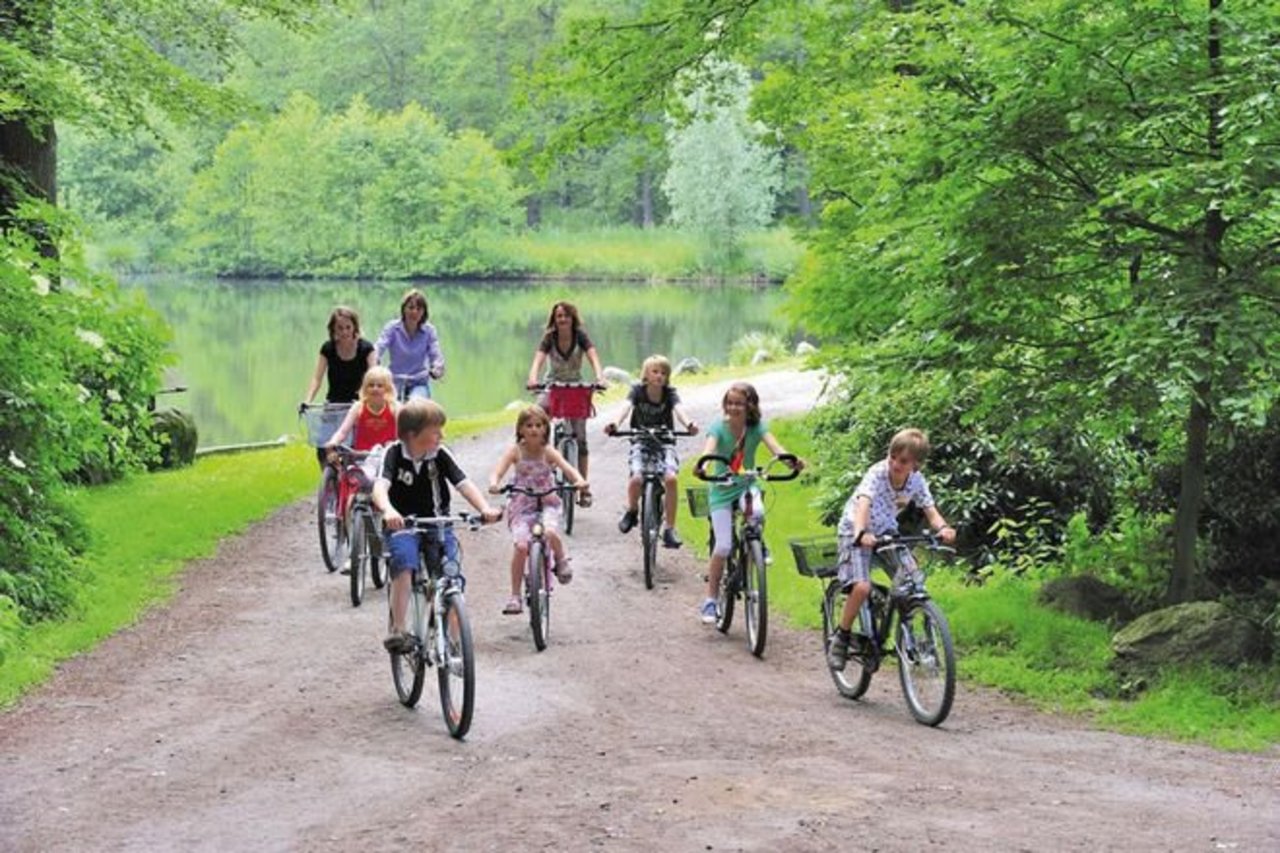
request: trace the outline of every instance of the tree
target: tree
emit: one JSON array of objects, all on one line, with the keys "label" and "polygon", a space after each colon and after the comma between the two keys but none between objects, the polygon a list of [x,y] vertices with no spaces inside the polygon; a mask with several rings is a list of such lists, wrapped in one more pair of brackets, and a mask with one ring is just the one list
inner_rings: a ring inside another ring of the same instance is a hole
[{"label": "tree", "polygon": [[704,82],[684,97],[685,121],[672,117],[667,135],[670,163],[661,187],[671,203],[673,223],[707,236],[720,260],[732,259],[741,249],[741,238],[750,230],[768,225],[772,217],[779,175],[776,155],[761,142],[766,129],[746,116],[751,87],[745,69],[736,64],[720,62],[710,72],[711,82]]}]

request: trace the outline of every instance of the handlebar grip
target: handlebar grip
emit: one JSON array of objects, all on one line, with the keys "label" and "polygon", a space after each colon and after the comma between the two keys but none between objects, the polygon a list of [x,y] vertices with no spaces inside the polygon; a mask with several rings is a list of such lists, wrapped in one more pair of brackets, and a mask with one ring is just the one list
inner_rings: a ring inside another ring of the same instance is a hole
[{"label": "handlebar grip", "polygon": [[704,470],[706,465],[711,462],[718,462],[723,464],[727,469],[730,463],[730,459],[714,454],[707,454],[700,457],[694,464],[693,475],[698,479],[707,482],[723,483],[727,482],[731,479],[732,475],[728,473],[717,475],[710,475]]}]

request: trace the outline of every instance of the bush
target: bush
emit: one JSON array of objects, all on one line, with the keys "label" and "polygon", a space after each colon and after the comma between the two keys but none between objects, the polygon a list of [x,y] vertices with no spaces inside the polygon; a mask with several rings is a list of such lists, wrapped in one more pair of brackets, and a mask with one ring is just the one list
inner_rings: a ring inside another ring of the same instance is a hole
[{"label": "bush", "polygon": [[739,366],[782,360],[789,356],[787,341],[777,335],[756,331],[747,333],[733,343],[730,350],[729,359],[730,365]]},{"label": "bush", "polygon": [[168,335],[162,320],[135,294],[124,294],[111,280],[89,273],[71,247],[63,247],[64,261],[43,258],[27,236],[13,231],[0,240],[0,326],[14,332],[0,350],[0,597],[11,599],[22,621],[31,622],[61,613],[70,601],[81,529],[61,498],[63,479],[103,481],[141,466],[156,455],[147,403],[158,386]]}]

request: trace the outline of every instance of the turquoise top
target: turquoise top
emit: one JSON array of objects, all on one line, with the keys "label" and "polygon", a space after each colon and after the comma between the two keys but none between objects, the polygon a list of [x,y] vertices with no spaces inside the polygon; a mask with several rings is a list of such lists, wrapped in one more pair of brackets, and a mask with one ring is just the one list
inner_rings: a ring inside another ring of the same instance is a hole
[{"label": "turquoise top", "polygon": [[[740,496],[746,492],[747,486],[744,482],[732,482],[724,484],[714,483],[709,484],[709,507],[713,511],[730,507]],[[747,426],[743,438],[743,470],[755,469],[756,465],[755,459],[756,451],[768,429],[764,421],[752,426]],[[729,459],[734,455],[736,441],[724,419],[719,419],[708,429],[708,436],[716,438],[714,454]],[[710,473],[716,475],[724,473],[726,467],[721,463],[713,463]]]}]

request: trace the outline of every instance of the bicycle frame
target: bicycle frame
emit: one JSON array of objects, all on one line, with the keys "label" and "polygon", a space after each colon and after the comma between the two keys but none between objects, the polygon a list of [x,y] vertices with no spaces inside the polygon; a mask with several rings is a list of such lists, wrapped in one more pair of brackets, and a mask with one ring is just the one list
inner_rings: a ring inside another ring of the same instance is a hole
[{"label": "bicycle frame", "polygon": [[534,644],[537,651],[544,651],[549,640],[550,622],[550,599],[553,588],[555,557],[546,537],[544,521],[544,498],[568,488],[569,499],[565,504],[570,504],[577,487],[571,484],[566,487],[555,486],[546,490],[538,490],[507,484],[500,491],[506,494],[522,494],[535,500],[536,519],[530,530],[530,541],[525,563],[524,580],[525,594]]},{"label": "bicycle frame", "polygon": [[629,430],[615,430],[610,433],[611,437],[623,437],[645,446],[642,452],[646,454],[644,466],[640,475],[642,479],[640,511],[640,521],[643,556],[644,581],[647,589],[652,589],[654,585],[654,574],[657,564],[657,542],[664,508],[666,471],[664,465],[666,447],[675,444],[677,438],[694,435],[688,431],[677,431],[662,427],[636,427]]}]

